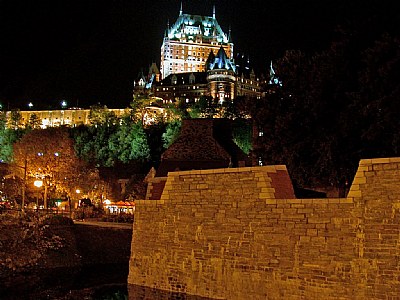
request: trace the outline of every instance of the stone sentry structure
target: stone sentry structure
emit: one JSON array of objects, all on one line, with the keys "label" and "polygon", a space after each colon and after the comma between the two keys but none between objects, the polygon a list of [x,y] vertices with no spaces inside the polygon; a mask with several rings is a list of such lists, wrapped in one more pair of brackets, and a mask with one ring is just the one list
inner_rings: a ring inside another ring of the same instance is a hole
[{"label": "stone sentry structure", "polygon": [[[362,159],[347,198],[327,199],[296,199],[285,166],[248,167],[192,171],[169,172],[161,200],[147,200],[137,201],[128,280],[129,285],[144,286],[144,290],[156,289],[215,299],[400,299],[400,158]],[[134,300],[136,295],[130,294]]]}]

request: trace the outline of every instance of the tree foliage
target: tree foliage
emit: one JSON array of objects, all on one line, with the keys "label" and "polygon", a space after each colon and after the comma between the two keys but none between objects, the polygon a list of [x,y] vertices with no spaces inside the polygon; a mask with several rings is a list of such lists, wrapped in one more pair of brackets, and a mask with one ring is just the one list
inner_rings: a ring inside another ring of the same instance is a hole
[{"label": "tree foliage", "polygon": [[107,125],[107,126],[114,125],[117,123],[117,118],[114,112],[109,110],[106,106],[101,106],[99,103],[98,105],[94,105],[90,107],[89,117],[90,123],[96,126]]},{"label": "tree foliage", "polygon": [[[99,166],[108,167],[114,166],[117,163],[128,163],[133,160],[145,161],[149,159],[150,151],[146,135],[143,127],[141,121],[136,121],[132,119],[132,115],[128,112],[120,118],[103,116],[98,110],[94,115],[96,116],[95,126],[82,126],[72,129],[72,133],[75,141],[75,149],[77,154],[80,158],[94,166],[101,167]],[[108,115],[107,111],[102,112]]]},{"label": "tree foliage", "polygon": [[42,121],[35,113],[32,113],[29,118],[29,120],[27,126],[30,129],[39,129],[41,127]]},{"label": "tree foliage", "polygon": [[133,160],[137,160],[144,161],[148,159],[150,155],[150,150],[148,146],[146,133],[141,122],[134,123],[130,121],[126,122],[126,121],[119,126],[117,131],[110,137],[108,146],[110,150],[113,154],[116,159],[123,163],[128,163]]},{"label": "tree foliage", "polygon": [[53,127],[45,129],[35,129],[27,133],[18,141],[14,144],[14,148],[12,166],[14,166],[14,171],[20,178],[24,178],[25,167],[28,183],[35,179],[42,179],[45,185],[52,188],[56,193],[61,194],[61,193],[74,194],[75,189],[82,185],[93,184],[93,175],[96,171],[89,169],[83,161],[79,160],[75,153],[73,146],[73,141],[69,136],[68,129],[60,127]]},{"label": "tree foliage", "polygon": [[16,129],[7,128],[6,123],[7,123],[6,116],[5,112],[1,111],[0,112],[0,162],[11,162],[13,153],[13,143],[19,139],[23,134],[24,130],[18,128]]},{"label": "tree foliage", "polygon": [[268,164],[286,164],[295,182],[302,186],[337,185],[344,181],[352,179],[359,160],[365,158],[399,155],[399,127],[400,113],[399,100],[400,50],[398,39],[385,35],[374,41],[359,43],[357,32],[345,34],[331,44],[328,49],[310,55],[297,51],[287,51],[283,57],[277,61],[276,69],[283,83],[283,87],[273,89],[265,98],[248,104],[249,110],[262,135],[256,138],[254,154]]},{"label": "tree foliage", "polygon": [[245,154],[249,154],[252,149],[252,125],[251,121],[245,119],[239,118],[238,118],[232,121],[232,130],[233,140],[238,146]]},{"label": "tree foliage", "polygon": [[166,149],[176,140],[179,135],[181,129],[182,123],[182,121],[180,120],[176,120],[167,124],[165,131],[162,135],[163,145],[164,149]]}]

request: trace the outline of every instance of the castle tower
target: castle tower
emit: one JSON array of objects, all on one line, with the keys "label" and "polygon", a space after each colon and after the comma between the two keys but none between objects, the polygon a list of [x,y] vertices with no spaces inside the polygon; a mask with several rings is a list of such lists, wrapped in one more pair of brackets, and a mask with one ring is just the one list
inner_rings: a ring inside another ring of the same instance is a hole
[{"label": "castle tower", "polygon": [[211,97],[218,100],[218,103],[221,104],[226,101],[232,101],[236,96],[236,67],[232,59],[229,59],[222,45],[216,55],[211,51],[207,60],[207,80]]},{"label": "castle tower", "polygon": [[216,19],[215,7],[214,6],[212,16],[204,16],[184,14],[181,6],[178,18],[174,24],[166,30],[161,48],[161,61],[160,70],[162,78],[166,78],[169,74],[189,72],[201,72],[206,71],[206,60],[211,50],[216,55],[221,45],[229,59],[233,59],[233,44],[230,40],[230,38],[221,28]]}]

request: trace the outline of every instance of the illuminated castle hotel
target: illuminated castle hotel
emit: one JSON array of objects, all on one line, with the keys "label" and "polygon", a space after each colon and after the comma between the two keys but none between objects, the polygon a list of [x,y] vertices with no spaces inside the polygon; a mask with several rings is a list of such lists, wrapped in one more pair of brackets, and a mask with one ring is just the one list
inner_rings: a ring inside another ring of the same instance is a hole
[{"label": "illuminated castle hotel", "polygon": [[161,47],[161,61],[160,70],[162,78],[166,78],[171,74],[190,72],[202,72],[206,71],[205,63],[211,51],[216,54],[221,46],[229,59],[233,59],[233,44],[230,39],[230,35],[225,34],[218,23],[215,16],[215,6],[212,17],[195,15],[183,14],[181,5],[178,19],[172,27],[166,29],[164,36],[163,43]]},{"label": "illuminated castle hotel", "polygon": [[232,100],[238,96],[244,96],[261,97],[261,91],[260,82],[247,64],[235,64],[233,57],[233,44],[230,33],[226,34],[218,23],[214,6],[212,16],[191,15],[183,13],[182,5],[176,22],[172,26],[168,26],[165,32],[161,49],[161,62],[159,71],[153,62],[147,75],[140,73],[135,83],[134,95],[146,94],[162,99],[166,102],[183,102],[188,104],[198,101],[201,96],[209,96],[221,103]]},{"label": "illuminated castle hotel", "polygon": [[[239,54],[233,59],[233,44],[231,40],[230,32],[226,34],[216,20],[215,6],[211,16],[192,15],[183,13],[181,4],[179,15],[176,21],[172,26],[168,26],[165,32],[161,49],[161,59],[160,70],[155,63],[152,63],[147,74],[140,73],[134,84],[134,96],[143,95],[161,99],[165,103],[184,103],[189,105],[197,101],[203,96],[211,97],[221,103],[232,100],[239,96],[247,96],[260,98],[262,93],[261,83],[256,77],[254,72],[250,67],[248,59]],[[12,111],[7,112],[8,127],[14,128],[26,126],[33,117],[37,119],[41,128],[65,125],[69,126],[86,125],[90,124],[89,109],[63,109],[47,111],[20,111],[20,120],[15,124]],[[125,109],[110,109],[117,117],[125,113]],[[160,108],[151,107],[153,113],[157,113]]]}]

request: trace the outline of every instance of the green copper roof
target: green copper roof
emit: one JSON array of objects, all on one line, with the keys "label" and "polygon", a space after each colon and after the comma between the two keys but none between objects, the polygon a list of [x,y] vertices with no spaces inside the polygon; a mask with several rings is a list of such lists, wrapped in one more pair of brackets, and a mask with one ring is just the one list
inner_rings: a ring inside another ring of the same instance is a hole
[{"label": "green copper roof", "polygon": [[207,61],[207,70],[220,69],[232,70],[232,71],[236,72],[236,67],[233,61],[227,57],[226,53],[223,48],[222,46],[221,46],[217,54],[218,55],[214,55],[211,51]]},{"label": "green copper roof", "polygon": [[178,40],[185,36],[188,39],[195,39],[197,35],[201,35],[203,39],[215,39],[219,43],[223,43],[225,44],[229,42],[229,38],[227,34],[224,33],[217,21],[214,17],[202,16],[198,15],[180,14],[177,20],[173,26],[167,30],[167,34],[168,38]]}]

